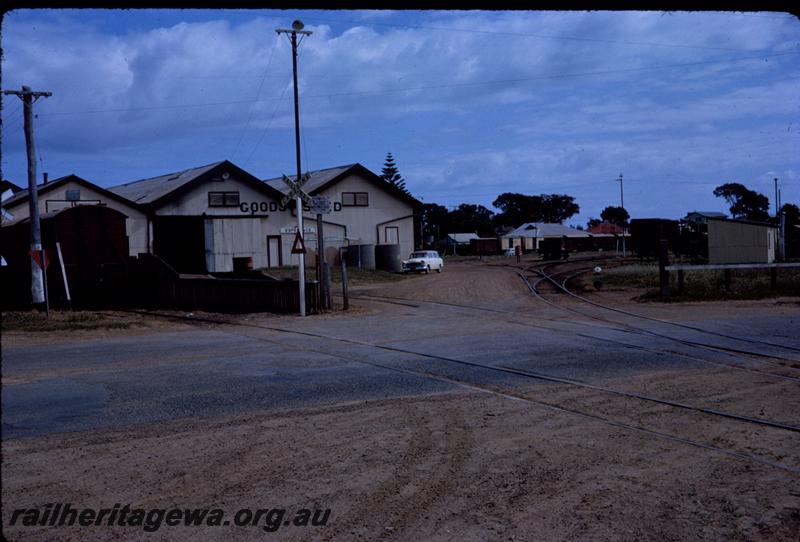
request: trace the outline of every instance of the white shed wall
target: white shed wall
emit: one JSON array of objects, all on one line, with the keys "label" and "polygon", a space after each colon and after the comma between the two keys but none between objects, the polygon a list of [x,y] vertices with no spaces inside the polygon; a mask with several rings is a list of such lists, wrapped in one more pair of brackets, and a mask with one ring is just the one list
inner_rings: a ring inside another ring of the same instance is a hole
[{"label": "white shed wall", "polygon": [[377,187],[371,182],[354,173],[318,194],[331,198],[332,202],[342,203],[342,192],[368,192],[368,206],[341,206],[341,211],[335,211],[325,217],[328,221],[342,225],[346,230],[350,244],[387,244],[387,239],[392,242],[395,232],[403,259],[414,250],[414,234],[413,207],[390,193]]}]

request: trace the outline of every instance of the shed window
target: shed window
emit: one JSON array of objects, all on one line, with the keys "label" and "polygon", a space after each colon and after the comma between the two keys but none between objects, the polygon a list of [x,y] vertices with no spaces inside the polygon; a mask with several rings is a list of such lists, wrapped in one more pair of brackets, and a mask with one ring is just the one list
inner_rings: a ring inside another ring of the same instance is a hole
[{"label": "shed window", "polygon": [[342,192],[342,206],[368,206],[368,192]]},{"label": "shed window", "polygon": [[238,207],[240,203],[240,196],[238,191],[234,192],[208,192],[208,203],[209,207]]},{"label": "shed window", "polygon": [[66,201],[80,201],[80,190],[78,189],[68,189],[65,193],[65,197]]}]

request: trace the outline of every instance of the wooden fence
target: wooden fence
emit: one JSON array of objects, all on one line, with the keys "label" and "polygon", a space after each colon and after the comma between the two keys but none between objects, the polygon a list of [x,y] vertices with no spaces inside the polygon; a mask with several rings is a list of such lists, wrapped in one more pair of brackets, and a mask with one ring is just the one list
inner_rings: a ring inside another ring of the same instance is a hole
[{"label": "wooden fence", "polygon": [[[299,311],[299,289],[297,280],[275,280],[267,278],[223,278],[193,275],[189,276],[178,274],[166,263],[152,255],[141,255],[130,267],[128,284],[130,300],[143,306],[189,310],[204,310],[226,312],[273,312],[290,313]],[[306,307],[309,314],[319,313],[319,282],[306,280]]]}]

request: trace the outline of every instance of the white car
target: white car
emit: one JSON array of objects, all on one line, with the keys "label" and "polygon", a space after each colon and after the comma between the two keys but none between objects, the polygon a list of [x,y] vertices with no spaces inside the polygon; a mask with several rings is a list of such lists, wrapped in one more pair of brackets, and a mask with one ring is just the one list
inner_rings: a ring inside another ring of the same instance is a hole
[{"label": "white car", "polygon": [[437,251],[415,251],[410,254],[409,259],[402,261],[403,272],[423,272],[428,273],[432,270],[436,270],[440,274],[443,268],[443,260]]}]

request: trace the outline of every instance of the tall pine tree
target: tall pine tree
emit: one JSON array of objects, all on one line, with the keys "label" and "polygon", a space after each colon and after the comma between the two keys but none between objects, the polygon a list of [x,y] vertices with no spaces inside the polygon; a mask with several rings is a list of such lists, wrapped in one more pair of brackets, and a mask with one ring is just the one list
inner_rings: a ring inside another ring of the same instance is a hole
[{"label": "tall pine tree", "polygon": [[385,161],[381,176],[382,178],[403,192],[410,195],[410,194],[405,185],[405,181],[400,174],[393,157],[392,153],[388,151]]}]

